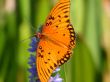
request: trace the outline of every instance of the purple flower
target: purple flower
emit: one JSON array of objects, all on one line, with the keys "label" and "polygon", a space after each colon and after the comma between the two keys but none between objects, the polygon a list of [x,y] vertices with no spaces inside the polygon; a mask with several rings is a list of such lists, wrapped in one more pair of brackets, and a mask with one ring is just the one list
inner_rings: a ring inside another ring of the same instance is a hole
[{"label": "purple flower", "polygon": [[31,51],[31,53],[28,64],[30,65],[30,68],[27,70],[31,73],[29,77],[30,78],[30,82],[40,82],[40,80],[38,78],[36,67],[36,62],[35,64],[36,60],[36,56],[35,55],[37,54],[33,53],[34,51],[35,52],[37,48],[37,45],[39,41],[39,39],[36,39],[34,36],[31,40],[30,47],[28,50],[29,50],[30,53]]},{"label": "purple flower", "polygon": [[[40,81],[37,74],[36,65],[36,54],[34,52],[36,51],[38,42],[39,42],[39,39],[38,39],[34,37],[31,39],[30,48],[28,49],[31,54],[29,60],[28,65],[29,63],[30,67],[28,70],[30,73],[29,79],[30,77],[29,82],[40,82]],[[60,71],[60,68],[58,68],[52,73],[54,74],[55,72],[56,75],[55,76],[51,76],[49,82],[62,82],[62,78],[60,78],[60,75],[56,72]],[[56,73],[57,73],[58,74],[56,74]]]},{"label": "purple flower", "polygon": [[57,73],[54,77],[50,77],[50,78],[49,82],[62,82],[62,78],[59,77],[61,76]]},{"label": "purple flower", "polygon": [[52,74],[57,73],[55,76],[51,76],[49,82],[62,82],[63,79],[59,77],[61,76],[58,74],[58,73],[60,70],[59,66],[58,68],[55,68],[57,69],[52,72],[54,73]]},{"label": "purple flower", "polygon": [[57,68],[52,72],[55,73],[57,72],[60,71],[60,68],[59,67]]},{"label": "purple flower", "polygon": [[30,47],[28,50],[30,51],[28,52],[35,52],[37,48],[37,45],[39,41],[39,39],[35,37],[34,36],[31,40]]}]

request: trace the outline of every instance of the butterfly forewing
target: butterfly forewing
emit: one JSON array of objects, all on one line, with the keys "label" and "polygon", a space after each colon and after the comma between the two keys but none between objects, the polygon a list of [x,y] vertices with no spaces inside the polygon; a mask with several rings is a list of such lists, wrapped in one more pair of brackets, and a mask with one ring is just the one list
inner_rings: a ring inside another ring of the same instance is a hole
[{"label": "butterfly forewing", "polygon": [[47,18],[46,22],[44,26],[45,28],[45,26],[49,28],[50,26],[50,28],[52,27],[55,28],[52,26],[58,26],[58,24],[65,22],[67,20],[69,20],[70,16],[70,11],[69,13],[70,9],[70,0],[60,0],[57,4],[52,10]]}]

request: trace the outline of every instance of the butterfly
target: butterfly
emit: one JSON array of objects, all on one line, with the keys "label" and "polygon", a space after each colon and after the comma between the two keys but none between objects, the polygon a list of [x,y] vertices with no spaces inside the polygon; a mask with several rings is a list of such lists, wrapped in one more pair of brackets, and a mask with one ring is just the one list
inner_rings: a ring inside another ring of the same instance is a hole
[{"label": "butterfly", "polygon": [[54,70],[58,67],[62,65],[69,60],[70,57],[72,53],[72,50],[75,46],[75,32],[73,27],[71,23],[70,22],[70,0],[59,0],[59,1],[51,11],[48,16],[46,20],[46,21],[42,27],[41,33],[37,33],[36,36],[38,38],[40,38],[36,52],[36,59],[37,59],[36,61],[38,76],[41,82],[48,82],[49,79]]}]

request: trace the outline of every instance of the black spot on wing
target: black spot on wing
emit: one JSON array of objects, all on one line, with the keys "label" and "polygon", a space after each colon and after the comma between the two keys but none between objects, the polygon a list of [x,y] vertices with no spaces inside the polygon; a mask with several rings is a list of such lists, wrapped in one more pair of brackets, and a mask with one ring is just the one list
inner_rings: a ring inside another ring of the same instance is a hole
[{"label": "black spot on wing", "polygon": [[64,13],[70,12],[68,11],[64,11]]},{"label": "black spot on wing", "polygon": [[65,36],[65,34],[62,35]]},{"label": "black spot on wing", "polygon": [[53,70],[53,67],[51,65],[50,68],[51,69]]},{"label": "black spot on wing", "polygon": [[62,16],[58,15],[59,18],[62,18],[60,17]]},{"label": "black spot on wing", "polygon": [[69,15],[65,15],[64,18],[67,18],[68,16]]},{"label": "black spot on wing", "polygon": [[39,46],[39,49],[42,49],[42,46]]},{"label": "black spot on wing", "polygon": [[48,54],[50,55],[52,53],[49,52]]},{"label": "black spot on wing", "polygon": [[71,21],[69,19],[65,21],[68,23]]},{"label": "black spot on wing", "polygon": [[54,63],[54,67],[57,67],[57,64]]},{"label": "black spot on wing", "polygon": [[60,59],[58,63],[59,65],[59,66],[63,64],[69,60],[70,59],[70,55],[73,54],[69,51],[67,51],[67,53]]},{"label": "black spot on wing", "polygon": [[45,51],[43,50],[41,50],[41,53]]},{"label": "black spot on wing", "polygon": [[59,27],[57,26],[56,26],[57,28]]}]

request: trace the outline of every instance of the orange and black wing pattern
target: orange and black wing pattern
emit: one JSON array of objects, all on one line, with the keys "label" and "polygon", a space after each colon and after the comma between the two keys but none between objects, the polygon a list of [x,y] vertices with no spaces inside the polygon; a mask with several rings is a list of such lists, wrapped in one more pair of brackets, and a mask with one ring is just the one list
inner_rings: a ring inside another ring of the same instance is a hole
[{"label": "orange and black wing pattern", "polygon": [[38,43],[37,54],[37,62],[36,60],[38,75],[41,82],[48,82],[49,79],[54,70],[58,67],[63,64],[68,60],[69,60],[71,53],[72,55],[72,50],[75,46],[75,34],[72,24],[70,22],[70,0],[59,0],[59,1],[56,5],[52,10],[47,18],[47,19],[44,25],[43,24],[42,32],[43,38],[41,38],[39,44]]}]

